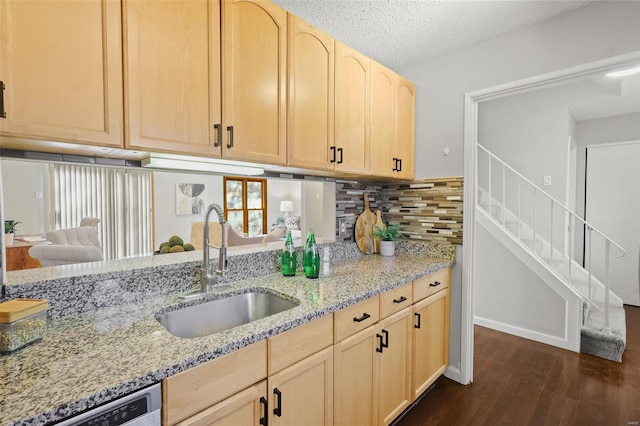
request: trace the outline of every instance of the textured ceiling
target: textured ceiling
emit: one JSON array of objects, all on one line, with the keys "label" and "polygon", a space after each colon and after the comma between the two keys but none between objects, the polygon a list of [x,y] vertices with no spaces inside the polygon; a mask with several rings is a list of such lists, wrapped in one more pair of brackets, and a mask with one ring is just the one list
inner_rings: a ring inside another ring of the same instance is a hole
[{"label": "textured ceiling", "polygon": [[431,58],[549,18],[587,4],[592,1],[554,1],[550,0],[538,1],[521,0],[501,1],[478,0],[472,1],[444,0],[440,1],[430,0],[272,0],[277,4],[337,39],[396,71],[405,69]]}]

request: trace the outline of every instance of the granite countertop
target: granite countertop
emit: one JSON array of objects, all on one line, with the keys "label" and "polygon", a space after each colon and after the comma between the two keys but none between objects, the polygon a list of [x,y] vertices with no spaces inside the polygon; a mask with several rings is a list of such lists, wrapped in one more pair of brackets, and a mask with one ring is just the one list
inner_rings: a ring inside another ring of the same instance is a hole
[{"label": "granite countertop", "polygon": [[178,304],[191,304],[199,302],[185,302],[176,295],[150,297],[145,301],[99,309],[78,316],[50,321],[46,337],[41,341],[9,355],[0,356],[0,425],[21,425],[44,424],[67,417],[152,384],[172,375],[304,323],[451,265],[451,260],[429,258],[422,255],[398,254],[393,257],[369,256],[323,265],[319,280],[309,280],[299,271],[296,277],[287,277],[277,274],[237,281],[205,296],[203,301],[253,289],[261,289],[299,300],[299,307],[223,332],[200,338],[188,339],[173,336],[156,321],[155,314]]}]

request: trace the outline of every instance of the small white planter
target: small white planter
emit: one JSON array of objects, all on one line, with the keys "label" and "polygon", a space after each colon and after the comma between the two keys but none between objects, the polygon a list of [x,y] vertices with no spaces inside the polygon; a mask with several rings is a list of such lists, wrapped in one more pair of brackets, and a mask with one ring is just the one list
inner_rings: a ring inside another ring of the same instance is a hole
[{"label": "small white planter", "polygon": [[393,256],[395,251],[395,241],[387,241],[381,240],[380,243],[380,254],[383,256]]},{"label": "small white planter", "polygon": [[7,233],[9,234],[4,234],[4,243],[5,247],[12,246],[13,246],[14,240],[14,234],[12,233]]}]

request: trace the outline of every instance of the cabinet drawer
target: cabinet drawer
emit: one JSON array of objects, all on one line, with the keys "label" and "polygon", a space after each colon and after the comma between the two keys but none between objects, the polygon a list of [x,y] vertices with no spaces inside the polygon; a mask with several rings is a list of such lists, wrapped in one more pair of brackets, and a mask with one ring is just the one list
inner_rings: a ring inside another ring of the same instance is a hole
[{"label": "cabinet drawer", "polygon": [[278,372],[291,365],[333,344],[333,315],[328,315],[311,322],[282,333],[268,339],[268,351],[269,357],[268,374],[271,375]]},{"label": "cabinet drawer", "polygon": [[379,297],[375,296],[339,311],[334,314],[334,342],[338,342],[376,323],[380,319],[379,310]]},{"label": "cabinet drawer", "polygon": [[416,302],[425,298],[441,290],[449,287],[450,275],[450,268],[448,268],[418,279],[413,281],[413,301]]},{"label": "cabinet drawer", "polygon": [[267,374],[267,342],[264,340],[228,354],[170,377],[162,381],[163,397],[163,424],[171,425],[188,417],[266,378]]},{"label": "cabinet drawer", "polygon": [[384,318],[401,310],[402,309],[411,305],[413,301],[412,290],[412,282],[384,293],[380,295],[380,318]]}]

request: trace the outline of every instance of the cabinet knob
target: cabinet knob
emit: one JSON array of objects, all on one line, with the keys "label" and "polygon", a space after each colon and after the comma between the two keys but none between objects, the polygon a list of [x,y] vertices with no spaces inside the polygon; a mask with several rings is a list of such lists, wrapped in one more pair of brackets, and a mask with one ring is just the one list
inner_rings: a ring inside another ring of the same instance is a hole
[{"label": "cabinet knob", "polygon": [[227,148],[233,148],[234,144],[234,130],[233,126],[227,126],[227,131],[229,131],[229,141],[227,145]]},{"label": "cabinet knob", "polygon": [[218,147],[221,145],[222,137],[222,128],[221,124],[217,123],[219,124],[214,124],[214,129],[216,132],[216,134],[214,142],[214,147]]},{"label": "cabinet knob", "polygon": [[430,283],[429,286],[432,287],[436,287],[442,284],[440,283],[442,282],[435,281],[434,283]]},{"label": "cabinet knob", "polygon": [[343,161],[343,148],[339,148],[337,149],[339,156],[339,161],[338,159],[337,164],[341,164]]},{"label": "cabinet knob", "polygon": [[393,299],[393,302],[398,304],[403,302],[407,300],[408,299],[404,296],[402,296],[398,299]]},{"label": "cabinet knob", "polygon": [[376,352],[381,353],[383,352],[384,345],[383,340],[383,336],[380,334],[376,334],[376,336],[378,340],[378,347],[376,348]]},{"label": "cabinet knob", "polygon": [[264,426],[268,426],[268,402],[266,398],[262,396],[261,396],[259,400],[260,402],[263,406],[263,417],[259,419],[259,424]]},{"label": "cabinet knob", "polygon": [[3,81],[0,81],[0,117],[2,118],[6,118],[6,112],[4,108],[4,95],[5,85]]},{"label": "cabinet knob", "polygon": [[281,417],[282,413],[282,395],[278,388],[274,388],[274,395],[276,396],[276,400],[275,407],[273,411],[274,415]]},{"label": "cabinet knob", "polygon": [[335,163],[336,161],[336,148],[335,146],[331,146],[330,149],[332,153],[332,159],[330,161],[331,163]]},{"label": "cabinet knob", "polygon": [[420,329],[421,327],[421,314],[417,313],[413,314],[417,317],[417,324],[413,326],[415,327],[413,328]]},{"label": "cabinet knob", "polygon": [[369,318],[370,318],[370,314],[369,314],[365,312],[362,316],[358,318],[359,317],[354,317],[353,320],[355,322],[361,322]]}]

